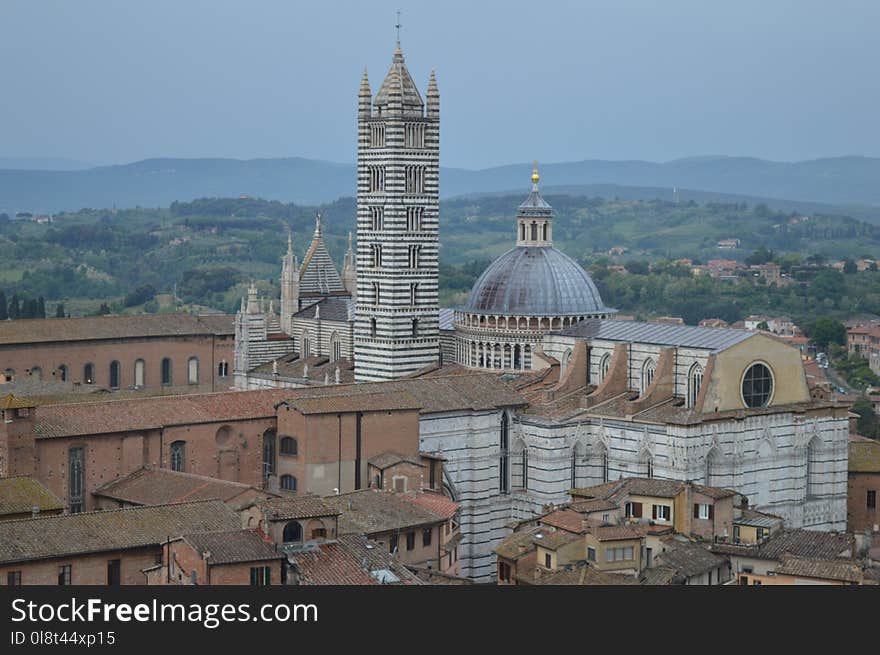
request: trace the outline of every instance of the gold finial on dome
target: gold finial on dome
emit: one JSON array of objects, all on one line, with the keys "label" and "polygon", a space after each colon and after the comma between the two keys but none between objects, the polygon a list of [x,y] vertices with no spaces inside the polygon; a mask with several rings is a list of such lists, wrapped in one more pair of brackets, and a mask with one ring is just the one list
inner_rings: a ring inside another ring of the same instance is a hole
[{"label": "gold finial on dome", "polygon": [[533,170],[531,180],[533,184],[537,185],[540,179],[537,166],[537,161],[533,161]]}]

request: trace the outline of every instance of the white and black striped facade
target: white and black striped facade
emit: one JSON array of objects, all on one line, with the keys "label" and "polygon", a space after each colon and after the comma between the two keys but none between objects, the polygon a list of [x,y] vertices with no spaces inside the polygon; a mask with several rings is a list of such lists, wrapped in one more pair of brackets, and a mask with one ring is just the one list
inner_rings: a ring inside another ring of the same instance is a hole
[{"label": "white and black striped facade", "polygon": [[423,102],[405,65],[399,43],[391,67],[378,93],[373,99],[365,70],[360,89],[358,111],[357,290],[354,351],[356,381],[373,381],[400,378],[439,360],[438,292],[439,270],[438,254],[439,170],[439,95],[433,73],[427,91],[427,101]]}]

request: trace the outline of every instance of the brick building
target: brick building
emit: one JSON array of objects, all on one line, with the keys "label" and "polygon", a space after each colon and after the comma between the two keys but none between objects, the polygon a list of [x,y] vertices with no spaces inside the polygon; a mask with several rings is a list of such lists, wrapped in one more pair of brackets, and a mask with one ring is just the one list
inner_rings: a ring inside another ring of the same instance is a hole
[{"label": "brick building", "polygon": [[112,390],[162,388],[174,393],[219,391],[231,388],[234,346],[232,317],[226,315],[146,314],[50,319],[29,319],[0,322],[0,372],[13,380],[25,377],[101,387]]},{"label": "brick building", "polygon": [[848,473],[847,527],[850,532],[880,533],[880,514],[878,510],[877,497],[880,492],[880,442],[860,436],[852,436],[849,445],[850,452]]},{"label": "brick building", "polygon": [[240,529],[240,519],[233,510],[220,501],[202,501],[192,503],[111,510],[0,522],[0,583],[12,585],[119,585],[146,584],[145,570],[163,562],[162,555],[163,544],[172,536],[195,532]]}]

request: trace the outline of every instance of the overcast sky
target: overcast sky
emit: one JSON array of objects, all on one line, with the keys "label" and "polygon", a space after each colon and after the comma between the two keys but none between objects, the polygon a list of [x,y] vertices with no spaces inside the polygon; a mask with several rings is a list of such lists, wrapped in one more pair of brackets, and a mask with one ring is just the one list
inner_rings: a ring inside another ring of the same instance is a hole
[{"label": "overcast sky", "polygon": [[364,65],[375,93],[389,66],[395,40],[395,10],[402,10],[401,39],[408,66],[423,94],[430,70],[435,68],[441,95],[441,156],[443,165],[474,168],[535,159],[552,162],[597,158],[663,160],[709,154],[745,155],[780,160],[795,160],[851,154],[880,156],[880,74],[880,2],[847,0],[647,0],[491,2],[375,0],[355,2],[272,0],[1,0],[0,5],[0,157],[68,157],[98,164],[121,163],[152,157],[305,157],[351,162],[355,159],[356,94]]}]

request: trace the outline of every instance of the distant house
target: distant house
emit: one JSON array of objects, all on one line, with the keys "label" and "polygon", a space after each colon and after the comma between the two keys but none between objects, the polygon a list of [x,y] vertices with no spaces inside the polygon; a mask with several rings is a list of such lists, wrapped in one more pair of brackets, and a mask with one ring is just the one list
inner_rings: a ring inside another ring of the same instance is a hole
[{"label": "distant house", "polygon": [[740,247],[741,243],[739,239],[735,238],[729,239],[724,239],[717,242],[717,247],[720,249],[736,249]]},{"label": "distant house", "polygon": [[701,320],[698,325],[702,327],[723,328],[728,327],[728,323],[722,319],[718,318],[707,318]]}]

